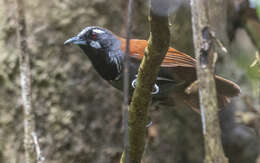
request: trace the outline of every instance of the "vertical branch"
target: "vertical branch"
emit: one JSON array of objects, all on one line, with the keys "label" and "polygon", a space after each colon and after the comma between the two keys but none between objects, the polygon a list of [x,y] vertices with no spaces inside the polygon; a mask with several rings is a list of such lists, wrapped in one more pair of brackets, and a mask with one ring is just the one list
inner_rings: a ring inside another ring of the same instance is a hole
[{"label": "vertical branch", "polygon": [[16,0],[17,14],[17,33],[19,50],[20,66],[21,82],[23,107],[24,111],[24,141],[25,155],[25,159],[26,163],[35,163],[37,162],[36,155],[34,140],[33,136],[35,132],[35,123],[33,115],[32,105],[31,98],[31,82],[30,61],[30,57],[27,50],[28,50],[26,38],[26,26],[24,8],[24,4],[23,0]]},{"label": "vertical branch", "polygon": [[126,162],[124,163],[129,163],[129,141],[128,122],[128,110],[129,92],[129,56],[130,38],[131,32],[132,16],[133,0],[129,0],[128,7],[128,12],[126,26],[126,48],[124,60],[124,91],[124,95],[123,114],[123,118],[124,136],[124,153],[122,156],[121,160],[124,161]]},{"label": "vertical branch", "polygon": [[200,106],[203,128],[204,139],[205,149],[205,163],[227,163],[228,161],[224,154],[221,139],[221,131],[219,123],[218,114],[218,110],[215,85],[214,74],[215,64],[217,57],[212,39],[212,36],[209,27],[209,12],[211,11],[208,7],[209,0],[191,0],[192,19],[193,27],[193,36],[196,58],[198,62],[196,66],[197,70],[197,76],[199,83]]},{"label": "vertical branch", "polygon": [[168,49],[169,43],[170,34],[168,24],[168,6],[165,1],[163,8],[165,15],[156,15],[154,12],[161,6],[157,4],[159,2],[156,0],[151,0],[151,4],[149,22],[150,20],[151,31],[149,39],[147,49],[146,47],[145,55],[139,68],[137,81],[135,89],[130,106],[129,113],[129,140],[130,144],[129,153],[129,159],[130,163],[140,163],[143,155],[145,143],[146,127],[148,120],[147,116],[148,108],[151,98],[151,93],[155,82],[163,59]]}]

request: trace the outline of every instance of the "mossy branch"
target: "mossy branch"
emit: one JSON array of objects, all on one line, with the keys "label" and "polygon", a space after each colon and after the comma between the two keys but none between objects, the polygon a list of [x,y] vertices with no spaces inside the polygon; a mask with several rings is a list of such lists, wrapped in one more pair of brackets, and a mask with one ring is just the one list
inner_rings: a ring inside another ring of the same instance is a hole
[{"label": "mossy branch", "polygon": [[210,2],[207,0],[202,0],[198,1],[196,0],[191,0],[192,17],[193,29],[193,36],[196,58],[198,62],[196,67],[197,71],[197,76],[199,83],[200,106],[203,128],[204,139],[205,151],[205,156],[204,163],[227,163],[228,161],[224,153],[221,140],[221,132],[218,115],[218,110],[216,94],[215,82],[214,78],[215,64],[217,57],[214,46],[211,33],[209,26],[209,12],[213,12],[208,4]]},{"label": "mossy branch", "polygon": [[161,16],[157,15],[153,12],[156,6],[154,5],[152,0],[151,3],[150,14],[149,18],[151,29],[150,35],[147,48],[146,47],[145,55],[140,66],[138,74],[137,82],[135,90],[133,94],[132,101],[130,105],[129,114],[129,141],[130,145],[129,154],[129,163],[140,163],[144,151],[146,131],[146,126],[148,122],[147,117],[148,108],[151,98],[151,93],[155,82],[163,59],[168,49],[169,45],[170,34],[168,24],[168,16]]}]

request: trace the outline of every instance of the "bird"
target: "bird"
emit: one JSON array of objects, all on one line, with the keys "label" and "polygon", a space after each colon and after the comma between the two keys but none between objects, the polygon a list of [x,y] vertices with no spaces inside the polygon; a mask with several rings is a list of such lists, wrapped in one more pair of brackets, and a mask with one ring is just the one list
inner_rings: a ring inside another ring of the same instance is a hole
[{"label": "bird", "polygon": [[[101,77],[114,87],[122,91],[123,89],[123,75],[124,61],[126,46],[126,39],[115,34],[109,30],[98,26],[87,26],[75,36],[65,41],[64,44],[74,44],[79,46],[88,57],[95,69]],[[198,112],[199,106],[199,98],[198,91],[189,94],[184,91],[191,84],[197,80],[196,73],[196,60],[192,57],[171,47],[170,46],[162,62],[152,93],[152,100],[162,104],[177,106],[188,106]],[[148,43],[147,40],[135,39],[130,39],[129,50],[129,94],[132,95],[134,90],[138,71],[141,61],[145,54],[145,49]],[[215,75],[217,98],[219,108],[223,107],[229,102],[231,97],[238,96],[240,93],[240,87],[235,83],[222,77]]]}]

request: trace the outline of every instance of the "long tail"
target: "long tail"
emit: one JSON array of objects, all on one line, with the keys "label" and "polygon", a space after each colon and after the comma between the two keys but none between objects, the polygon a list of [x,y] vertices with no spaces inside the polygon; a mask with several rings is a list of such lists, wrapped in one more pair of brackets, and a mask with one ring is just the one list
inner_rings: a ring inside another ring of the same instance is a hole
[{"label": "long tail", "polygon": [[218,94],[223,96],[230,97],[238,96],[240,93],[240,87],[236,84],[233,82],[229,80],[228,80],[216,75],[216,86],[217,92]]},{"label": "long tail", "polygon": [[[223,108],[225,105],[225,104],[230,102],[230,97],[238,96],[240,93],[240,88],[238,85],[231,81],[223,78],[219,76],[216,76],[216,84],[217,96],[218,104],[219,108]],[[185,95],[186,97],[185,103],[195,110],[199,110],[199,98],[198,93],[193,93],[195,94]]]}]

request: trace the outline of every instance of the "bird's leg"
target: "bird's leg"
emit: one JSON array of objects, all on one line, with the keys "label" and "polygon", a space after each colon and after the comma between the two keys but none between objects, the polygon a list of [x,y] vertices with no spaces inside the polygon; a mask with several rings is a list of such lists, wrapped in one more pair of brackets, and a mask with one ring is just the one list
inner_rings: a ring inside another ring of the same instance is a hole
[{"label": "bird's leg", "polygon": [[[159,86],[156,84],[154,84],[154,87],[151,93],[153,95],[155,95],[159,93]],[[133,80],[131,84],[134,89],[135,89],[136,85],[137,79],[137,75],[135,75],[136,78]]]},{"label": "bird's leg", "polygon": [[195,93],[197,93],[199,88],[199,84],[198,80],[196,80],[190,84],[185,90],[185,92],[187,95]]}]

